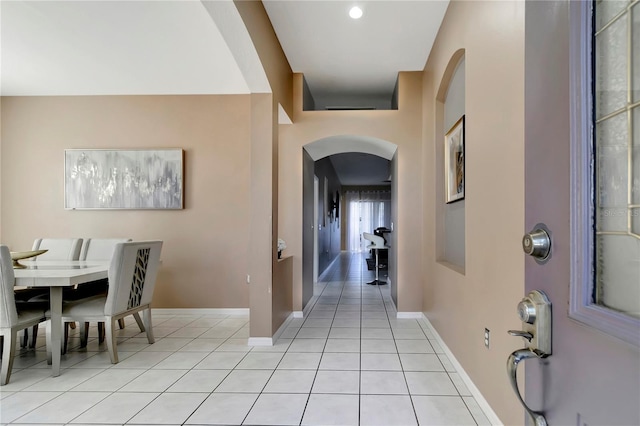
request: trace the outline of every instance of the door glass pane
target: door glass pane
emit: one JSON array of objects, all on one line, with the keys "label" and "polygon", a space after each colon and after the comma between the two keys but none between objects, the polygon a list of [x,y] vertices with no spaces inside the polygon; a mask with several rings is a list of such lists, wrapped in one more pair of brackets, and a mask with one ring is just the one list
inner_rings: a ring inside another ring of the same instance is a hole
[{"label": "door glass pane", "polygon": [[640,10],[637,2],[621,1],[595,1],[595,41],[594,45],[595,113],[594,137],[595,141],[595,192],[596,215],[595,219],[596,247],[594,303],[640,318],[640,107],[637,103],[636,89],[640,91],[640,54],[634,52],[640,52]]},{"label": "door glass pane", "polygon": [[602,1],[596,1],[595,7],[596,19],[596,31],[600,31],[605,25],[609,23],[618,15],[624,11],[628,4],[630,0],[606,0]]},{"label": "door glass pane", "polygon": [[627,51],[628,33],[628,20],[622,17],[612,22],[597,34],[595,42],[596,66],[595,74],[596,80],[596,120],[622,108],[626,105],[628,88],[627,79],[627,71],[628,55]]},{"label": "door glass pane", "polygon": [[[632,8],[632,45],[635,49],[631,51],[632,57],[633,70],[640,70],[640,50],[638,50],[638,46],[640,46],[640,2],[636,2]],[[640,74],[636,72],[632,75],[633,87],[633,102],[640,102]]]}]

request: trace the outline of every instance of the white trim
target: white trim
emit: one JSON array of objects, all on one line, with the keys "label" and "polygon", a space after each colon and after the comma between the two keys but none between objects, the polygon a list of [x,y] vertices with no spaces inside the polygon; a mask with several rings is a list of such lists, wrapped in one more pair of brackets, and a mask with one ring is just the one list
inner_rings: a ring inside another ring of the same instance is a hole
[{"label": "white trim", "polygon": [[[392,306],[393,306],[395,311],[398,312],[396,304],[392,297],[391,297],[387,300],[391,302]],[[389,277],[388,276],[387,281],[390,287],[389,287],[391,290],[391,281]]]},{"label": "white trim", "polygon": [[314,295],[309,301],[305,307],[303,311],[293,311],[293,318],[304,318],[308,316],[311,310],[317,301],[318,297]]},{"label": "white trim", "polygon": [[591,106],[592,102],[591,82],[593,77],[591,70],[592,35],[591,16],[593,5],[589,2],[569,2],[570,20],[570,92],[571,96],[570,171],[571,182],[570,245],[570,292],[569,317],[590,327],[620,339],[636,347],[640,347],[640,319],[593,303],[592,298],[594,282],[593,267],[594,248],[593,219],[595,208],[593,204],[593,180],[594,168],[592,125],[593,119]]},{"label": "white trim", "polygon": [[248,346],[273,346],[273,339],[268,337],[249,337],[248,340]]},{"label": "white trim", "polygon": [[[325,269],[320,275],[319,273],[318,281],[321,282],[325,277],[325,275],[329,273],[329,271],[335,262],[340,258],[340,254],[339,253]],[[313,298],[313,297],[317,297],[314,295],[310,301],[310,303]]]},{"label": "white trim", "polygon": [[271,338],[267,337],[249,337],[248,342],[248,346],[273,346],[287,327],[293,318],[293,313],[291,313]]},{"label": "white trim", "polygon": [[249,315],[250,311],[249,308],[152,308],[152,313],[171,315],[192,315],[196,314],[203,315],[210,315],[214,314],[225,315]]},{"label": "white trim", "polygon": [[277,342],[281,335],[288,326],[294,317],[294,316],[292,312],[283,323],[272,337],[273,343]]},{"label": "white trim", "polygon": [[399,319],[420,319],[424,316],[422,312],[397,312],[397,316],[395,316]]},{"label": "white trim", "polygon": [[447,356],[450,360],[459,375],[467,386],[472,395],[492,425],[497,425],[502,426],[503,424],[497,415],[472,381],[461,365],[433,326],[425,315],[421,312],[421,317],[424,321],[426,325],[433,334]]}]

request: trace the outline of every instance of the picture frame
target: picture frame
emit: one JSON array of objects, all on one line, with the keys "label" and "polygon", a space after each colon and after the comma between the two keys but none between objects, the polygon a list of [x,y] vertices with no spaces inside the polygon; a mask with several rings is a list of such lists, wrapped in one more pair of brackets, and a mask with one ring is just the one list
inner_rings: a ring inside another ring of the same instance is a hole
[{"label": "picture frame", "polygon": [[465,116],[463,115],[451,128],[445,135],[444,140],[444,163],[445,185],[445,203],[451,203],[465,199]]},{"label": "picture frame", "polygon": [[166,149],[64,149],[64,172],[65,210],[113,209],[184,209],[184,150],[179,148]]}]

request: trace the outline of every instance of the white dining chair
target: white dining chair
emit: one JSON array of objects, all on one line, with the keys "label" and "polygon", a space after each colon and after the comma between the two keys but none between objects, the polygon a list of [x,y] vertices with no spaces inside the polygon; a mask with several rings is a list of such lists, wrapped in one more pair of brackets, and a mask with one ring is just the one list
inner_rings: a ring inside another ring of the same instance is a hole
[{"label": "white dining chair", "polygon": [[16,349],[17,331],[25,329],[37,325],[41,322],[46,321],[45,313],[44,309],[17,309],[15,301],[14,290],[15,279],[11,256],[8,247],[4,245],[0,245],[0,335],[3,341],[2,348],[2,360],[0,384],[3,385],[9,383]]},{"label": "white dining chair", "polygon": [[67,260],[74,261],[79,260],[82,243],[82,239],[78,238],[39,238],[34,240],[32,250],[38,250],[47,249],[48,251],[38,256],[36,260]]},{"label": "white dining chair", "polygon": [[[159,266],[159,262],[163,241],[120,242],[116,244],[108,272],[109,286],[107,296],[97,296],[63,304],[62,317],[63,324],[70,321],[89,322],[104,322],[107,346],[112,364],[118,363],[115,324],[118,319],[142,311],[144,320],[144,326],[149,344],[154,343],[150,305],[152,300]],[[47,342],[51,339],[50,333],[48,328],[47,333]]]},{"label": "white dining chair", "polygon": [[[115,247],[118,243],[133,241],[129,238],[83,238],[80,253],[80,260],[85,261],[110,261],[114,253]],[[96,281],[78,287],[78,291],[82,297],[88,297],[98,295],[102,293],[106,294],[108,289],[108,279]],[[87,321],[80,329],[81,339],[81,347],[85,347],[87,343],[89,324]],[[99,343],[102,343],[104,339],[104,323],[98,322],[98,333]],[[145,331],[142,319],[136,311],[133,315],[141,332]],[[124,318],[118,321],[121,329],[125,327]]]},{"label": "white dining chair", "polygon": [[[38,256],[35,260],[64,260],[75,261],[79,260],[81,248],[83,240],[80,238],[36,238],[33,243],[32,250],[41,250],[45,249],[48,251]],[[16,291],[16,298],[27,305],[37,306],[49,302],[49,290],[31,288]],[[30,347],[35,347],[37,335],[37,330],[34,328],[31,339]],[[25,328],[21,345],[26,346],[28,342],[28,331]],[[65,290],[66,298],[73,297],[68,293],[74,289]]]}]

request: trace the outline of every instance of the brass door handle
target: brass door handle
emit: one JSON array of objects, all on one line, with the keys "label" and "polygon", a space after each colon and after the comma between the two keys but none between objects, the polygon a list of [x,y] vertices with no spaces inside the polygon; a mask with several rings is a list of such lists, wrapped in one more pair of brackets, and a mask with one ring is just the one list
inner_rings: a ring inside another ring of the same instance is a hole
[{"label": "brass door handle", "polygon": [[518,399],[524,408],[533,420],[536,426],[547,426],[546,420],[543,414],[530,409],[522,397],[518,387],[516,374],[518,365],[521,361],[533,358],[539,358],[539,356],[534,352],[528,349],[521,349],[515,351],[509,355],[507,362],[507,370],[511,385]]}]

